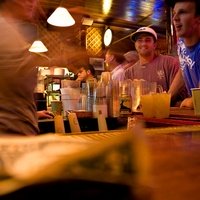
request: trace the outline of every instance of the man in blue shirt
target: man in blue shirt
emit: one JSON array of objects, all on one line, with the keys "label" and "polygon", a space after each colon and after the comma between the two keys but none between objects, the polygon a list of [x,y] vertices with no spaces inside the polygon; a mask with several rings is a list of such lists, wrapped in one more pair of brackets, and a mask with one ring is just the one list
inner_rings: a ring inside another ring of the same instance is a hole
[{"label": "man in blue shirt", "polygon": [[189,107],[193,108],[193,105],[191,95],[191,89],[194,88],[200,87],[200,0],[176,0],[174,6],[174,10],[173,21],[176,32],[178,38],[177,45],[177,49],[181,67],[174,80],[169,91],[172,95],[177,92],[183,83],[184,81],[186,86],[190,97],[185,99],[181,104],[181,107]]}]

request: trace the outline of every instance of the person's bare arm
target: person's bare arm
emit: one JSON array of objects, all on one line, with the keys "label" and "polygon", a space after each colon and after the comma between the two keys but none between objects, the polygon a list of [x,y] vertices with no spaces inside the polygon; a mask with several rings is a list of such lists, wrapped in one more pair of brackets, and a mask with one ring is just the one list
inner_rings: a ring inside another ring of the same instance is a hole
[{"label": "person's bare arm", "polygon": [[172,98],[175,98],[178,94],[179,92],[185,85],[182,75],[181,69],[180,68],[176,75],[173,81],[172,82],[172,83],[169,89],[168,93],[170,93]]},{"label": "person's bare arm", "polygon": [[[184,87],[185,84],[182,76],[182,75],[180,68],[176,75],[172,83],[168,92],[169,93],[170,93],[172,98],[175,98],[178,94],[182,87]],[[184,107],[193,108],[193,106],[192,97],[188,97],[190,98],[186,98],[181,102],[180,107]]]}]

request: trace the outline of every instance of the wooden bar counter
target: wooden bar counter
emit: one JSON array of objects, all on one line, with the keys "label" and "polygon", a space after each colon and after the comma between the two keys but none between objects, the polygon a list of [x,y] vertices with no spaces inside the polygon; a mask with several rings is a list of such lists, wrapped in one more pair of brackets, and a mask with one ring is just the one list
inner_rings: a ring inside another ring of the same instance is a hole
[{"label": "wooden bar counter", "polygon": [[[150,194],[144,197],[144,199],[161,200],[199,200],[200,198],[200,149],[200,131],[195,131],[199,129],[200,125],[200,117],[195,116],[193,110],[185,108],[179,108],[171,108],[170,113],[170,117],[165,119],[146,118],[139,112],[133,114],[136,118],[144,123],[146,127],[147,141],[149,149],[151,164],[151,177],[152,182],[150,186]],[[127,117],[123,117],[116,119],[111,119],[106,123],[115,124],[117,129],[124,129],[127,125]],[[110,129],[115,129],[112,125]]]},{"label": "wooden bar counter", "polygon": [[[62,199],[75,200],[84,199],[89,200],[93,199],[100,200],[104,199],[127,200],[200,200],[200,118],[195,116],[192,110],[173,108],[172,107],[170,117],[166,119],[144,118],[141,113],[134,113],[133,116],[137,119],[133,129],[127,131],[127,117],[121,118],[107,119],[109,129],[118,129],[101,132],[95,130],[87,131],[74,134],[69,132],[62,134],[50,132],[33,137],[5,138],[0,138],[0,200],[6,200],[13,199],[17,200],[34,199]],[[92,123],[96,120],[88,118],[80,120],[82,127],[86,129]],[[40,122],[46,126],[54,120]],[[97,129],[96,125],[89,128]]]},{"label": "wooden bar counter", "polygon": [[142,113],[136,114],[137,118],[142,120],[147,123],[146,124],[148,127],[148,125],[152,127],[154,126],[156,127],[161,126],[171,126],[188,125],[200,125],[200,117],[195,116],[194,114],[194,110],[186,108],[172,107],[171,107],[170,112],[170,114],[169,118],[162,119],[150,118],[145,118],[142,114]]},{"label": "wooden bar counter", "polygon": [[153,190],[153,198],[151,199],[158,200],[196,200],[200,199],[200,191],[199,193],[200,185],[200,136],[200,132],[196,133],[187,132],[189,133],[160,134],[148,137],[148,141],[151,158],[152,166],[152,172]]},{"label": "wooden bar counter", "polygon": [[[10,176],[6,184],[6,176],[0,180],[0,194],[5,188],[9,191],[12,186],[16,187],[17,184],[26,184],[15,191],[7,193],[0,198],[4,200],[11,199],[32,199],[49,198],[53,197],[57,199],[81,199],[78,193],[85,195],[85,188],[88,195],[88,200],[90,195],[94,195],[95,199],[101,199],[101,192],[104,193],[104,199],[134,200],[199,200],[200,198],[200,146],[200,125],[189,125],[185,126],[176,126],[157,128],[143,128],[141,129],[144,134],[142,137],[142,143],[135,143],[141,150],[134,155],[140,159],[137,172],[146,168],[145,163],[148,159],[148,172],[144,178],[149,181],[143,182],[145,186],[134,184],[134,180],[132,176],[119,177],[113,180],[117,181],[129,179],[134,186],[134,195],[130,197],[130,193],[120,184],[112,185],[108,184],[109,174],[105,176],[92,176],[94,180],[100,177],[101,182],[85,182],[80,181],[78,185],[73,185],[73,182],[67,181],[65,177],[69,169],[60,172],[64,172],[65,176],[57,172],[56,167],[59,162],[51,163],[39,173],[35,173],[34,169],[36,164],[44,159],[49,160],[60,149],[65,141],[67,146],[63,149],[82,153],[81,147],[91,147],[97,147],[101,144],[106,144],[106,141],[110,139],[114,140],[116,136],[122,136],[121,139],[127,136],[127,130],[123,130],[103,132],[88,132],[80,134],[70,134],[62,135],[46,134],[38,136],[35,140],[30,138],[20,141],[20,151],[22,151],[24,143],[29,149],[33,146],[36,151],[32,161],[28,156],[24,162],[26,167],[22,166],[26,173],[20,170],[18,161],[18,169],[22,174],[15,175],[13,181]],[[114,170],[121,169],[117,167],[123,159],[119,161],[115,159],[118,154],[113,154],[110,147],[118,147],[110,141],[102,150],[108,148],[105,153],[110,153],[115,156],[110,160],[117,161]],[[2,162],[5,156],[6,146],[1,144],[1,156],[3,152]],[[57,175],[59,176],[52,182],[44,181],[45,177],[51,178]],[[92,158],[89,154],[91,154],[97,150],[89,148],[88,161]],[[147,157],[142,153],[144,144],[147,151]],[[94,193],[99,187],[104,189],[99,193]],[[13,147],[7,150],[17,154]],[[45,142],[47,143],[48,151],[45,151]],[[19,181],[16,177],[22,177],[23,179]],[[31,162],[30,169],[26,166]],[[78,168],[74,171],[77,172],[82,168]],[[123,149],[123,154],[127,155]],[[38,162],[36,154],[38,152]],[[70,152],[66,159],[70,157]],[[60,154],[61,158],[65,155]],[[41,148],[39,151],[36,147]],[[51,141],[54,144],[51,146]],[[71,169],[76,169],[75,166]],[[30,183],[32,179],[33,184]],[[68,194],[72,195],[71,198]],[[135,135],[137,132],[133,132]],[[17,147],[17,143],[14,145]],[[72,150],[70,147],[72,144]]]}]

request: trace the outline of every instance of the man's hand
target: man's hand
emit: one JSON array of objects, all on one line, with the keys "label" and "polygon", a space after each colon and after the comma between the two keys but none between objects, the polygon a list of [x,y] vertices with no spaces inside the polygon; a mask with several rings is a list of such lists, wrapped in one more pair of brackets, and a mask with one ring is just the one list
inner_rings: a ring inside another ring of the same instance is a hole
[{"label": "man's hand", "polygon": [[193,105],[192,97],[188,98],[187,98],[183,100],[180,106],[182,108],[183,107],[187,107],[193,109],[194,108]]},{"label": "man's hand", "polygon": [[49,119],[53,119],[54,117],[53,113],[49,112],[45,110],[41,110],[43,111],[37,111],[38,120],[39,119],[44,118],[42,119],[46,118]]}]

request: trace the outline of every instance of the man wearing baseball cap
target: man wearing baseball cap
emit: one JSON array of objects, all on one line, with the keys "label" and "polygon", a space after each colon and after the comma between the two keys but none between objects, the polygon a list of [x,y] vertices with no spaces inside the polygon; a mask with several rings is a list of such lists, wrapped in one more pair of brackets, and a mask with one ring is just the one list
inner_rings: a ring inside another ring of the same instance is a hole
[{"label": "man wearing baseball cap", "polygon": [[131,35],[131,40],[135,42],[136,41],[138,36],[142,33],[146,33],[148,35],[153,36],[155,42],[156,40],[157,42],[157,34],[156,33],[152,28],[148,27],[142,27],[140,28],[135,32]]},{"label": "man wearing baseball cap", "polygon": [[[179,68],[179,63],[178,58],[173,57],[173,56],[157,54],[156,50],[157,46],[157,41],[158,39],[157,34],[152,28],[148,27],[141,27],[133,33],[130,38],[134,42],[135,48],[139,56],[139,60],[132,66],[125,70],[124,75],[124,79],[143,79],[150,82],[156,82],[158,86],[163,88],[163,91],[168,91],[173,80]],[[176,105],[178,101],[182,101],[187,95],[185,87],[180,90],[180,93],[172,97],[171,105]]]}]

